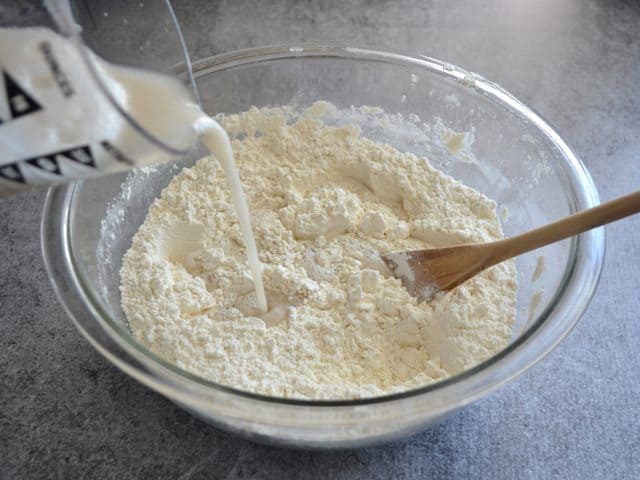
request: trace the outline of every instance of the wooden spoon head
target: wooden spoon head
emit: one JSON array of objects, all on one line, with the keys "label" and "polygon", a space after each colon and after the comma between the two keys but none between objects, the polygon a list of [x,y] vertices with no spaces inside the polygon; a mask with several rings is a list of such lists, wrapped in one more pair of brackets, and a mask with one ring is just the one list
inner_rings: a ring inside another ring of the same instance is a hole
[{"label": "wooden spoon head", "polygon": [[410,294],[414,295],[420,302],[431,299],[437,292],[451,290],[483,270],[489,266],[486,244],[479,244],[443,248],[394,252],[381,256],[382,260],[401,281]]}]

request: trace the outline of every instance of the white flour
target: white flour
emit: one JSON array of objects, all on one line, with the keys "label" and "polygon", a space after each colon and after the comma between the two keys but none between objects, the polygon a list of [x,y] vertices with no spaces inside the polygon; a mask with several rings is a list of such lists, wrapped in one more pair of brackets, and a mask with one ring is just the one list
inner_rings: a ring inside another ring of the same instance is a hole
[{"label": "white flour", "polygon": [[312,117],[322,111],[322,105],[314,105],[305,117],[291,123],[284,109],[256,110],[224,118],[221,123],[229,133],[243,139],[233,141],[233,148],[250,207],[257,245],[264,268],[264,283],[271,309],[268,314],[259,314],[241,233],[220,163],[210,156],[178,174],[154,203],[123,260],[121,275],[122,304],[135,336],[146,346],[180,367],[213,381],[241,389],[282,397],[334,399],[368,397],[415,388],[454,375],[493,355],[508,343],[515,315],[516,285],[513,263],[504,263],[487,271],[450,293],[420,306],[386,269],[378,255],[396,250],[502,238],[494,202],[429,166],[426,160],[362,138],[355,127],[328,128]]}]

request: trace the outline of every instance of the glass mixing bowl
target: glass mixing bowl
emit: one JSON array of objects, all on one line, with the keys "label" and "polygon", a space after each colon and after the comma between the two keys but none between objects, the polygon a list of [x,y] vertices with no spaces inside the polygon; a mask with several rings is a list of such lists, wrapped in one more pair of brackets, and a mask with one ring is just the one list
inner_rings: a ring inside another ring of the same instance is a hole
[{"label": "glass mixing bowl", "polygon": [[[49,191],[44,210],[41,234],[46,267],[58,297],[79,330],[100,353],[126,373],[210,423],[258,441],[301,447],[352,447],[393,439],[424,429],[507,382],[544,356],[569,332],[584,311],[596,287],[604,256],[604,230],[597,229],[517,258],[519,284],[517,318],[512,341],[502,352],[472,369],[444,381],[401,394],[351,401],[309,401],[274,398],[245,392],[203,380],[162,360],[133,340],[119,302],[119,270],[122,257],[153,199],[157,197],[172,175],[195,160],[200,152],[180,163],[58,187]],[[362,112],[349,106],[369,105],[384,109],[386,116],[375,109],[366,110],[379,118],[363,127],[363,135],[430,158],[432,165],[497,201],[506,235],[511,235],[599,203],[594,184],[581,162],[553,129],[534,112],[498,86],[470,72],[430,58],[416,58],[351,48],[308,46],[252,49],[209,58],[194,64],[203,107],[210,114],[241,112],[253,106],[293,105],[303,107],[317,100],[327,100],[346,112]],[[450,147],[453,132],[469,132],[455,149]],[[542,274],[533,274],[540,255],[545,256]]]}]

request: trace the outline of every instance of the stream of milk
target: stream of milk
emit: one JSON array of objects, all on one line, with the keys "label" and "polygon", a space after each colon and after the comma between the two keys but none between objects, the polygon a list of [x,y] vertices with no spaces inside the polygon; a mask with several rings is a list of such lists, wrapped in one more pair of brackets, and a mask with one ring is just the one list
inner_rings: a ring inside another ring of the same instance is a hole
[{"label": "stream of milk", "polygon": [[244,241],[247,254],[247,258],[252,274],[256,296],[257,307],[263,313],[269,311],[262,278],[262,265],[259,258],[254,236],[250,221],[250,214],[237,167],[234,158],[229,138],[223,128],[214,120],[207,116],[203,116],[196,124],[196,129],[199,134],[199,139],[220,162],[225,172]]},{"label": "stream of milk", "polygon": [[[263,313],[269,311],[262,276],[262,265],[260,261],[250,220],[250,213],[234,157],[229,137],[220,124],[203,112],[185,93],[180,84],[168,82],[165,77],[137,70],[108,67],[103,74],[114,80],[119,88],[126,92],[126,97],[132,99],[129,103],[130,113],[143,125],[151,125],[155,131],[177,131],[189,126],[195,131],[200,142],[216,157],[225,172],[246,250],[248,263],[252,273],[256,297],[256,306]],[[163,103],[170,106],[172,113],[157,117],[158,108],[153,106],[158,103]]]},{"label": "stream of milk", "polygon": [[[163,162],[175,158],[176,151],[187,151],[197,136],[221,164],[226,175],[243,237],[255,288],[257,308],[263,313],[269,311],[262,281],[262,270],[251,225],[249,211],[228,135],[220,125],[202,111],[177,79],[147,71],[113,65],[99,58],[82,45],[71,41],[46,28],[0,28],[0,62],[7,99],[0,98],[0,192],[13,191],[33,185],[51,184],[71,179],[95,176],[129,168]],[[175,152],[169,152],[159,144],[171,145]],[[135,129],[132,119],[141,127]]]},{"label": "stream of milk", "polygon": [[[143,71],[110,67],[105,69],[103,74],[114,80],[119,88],[126,92],[126,97],[132,99],[129,103],[130,112],[143,126],[148,125],[152,127],[150,131],[177,131],[189,126],[198,135],[198,139],[215,157],[220,163],[225,173],[247,253],[247,260],[252,273],[256,297],[256,306],[263,313],[269,311],[262,278],[262,265],[259,258],[250,219],[250,213],[234,157],[229,137],[220,124],[206,114],[184,93],[184,89],[177,84],[167,82],[166,78],[155,74],[150,74]],[[157,107],[158,99],[163,103],[170,106],[172,113],[153,117],[159,112]]]}]

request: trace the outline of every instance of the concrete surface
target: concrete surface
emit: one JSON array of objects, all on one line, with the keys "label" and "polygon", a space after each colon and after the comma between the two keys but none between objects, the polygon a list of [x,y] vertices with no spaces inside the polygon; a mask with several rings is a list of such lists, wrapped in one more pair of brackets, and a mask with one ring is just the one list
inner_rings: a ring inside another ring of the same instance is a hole
[{"label": "concrete surface", "polygon": [[[640,216],[607,228],[608,251],[602,280],[593,302],[574,332],[544,361],[496,393],[476,403],[442,425],[396,444],[361,450],[333,452],[288,451],[252,444],[203,424],[129,378],[101,358],[77,332],[57,302],[44,272],[39,246],[38,225],[44,194],[43,190],[0,201],[0,478],[483,478],[640,478],[640,323],[637,318],[640,307]],[[267,2],[178,1],[177,12],[195,58],[242,47],[285,42],[333,42],[434,56],[486,75],[528,103],[552,123],[587,164],[605,200],[640,188],[640,3],[632,1],[608,0],[441,2],[414,0],[387,2],[376,0],[300,2],[282,0]],[[149,49],[162,53],[163,30],[152,28],[142,16],[134,29]],[[3,5],[0,18],[23,20],[31,14],[22,1]],[[87,2],[114,8],[134,8],[139,2]],[[115,41],[111,48],[117,56],[119,47]]]}]

